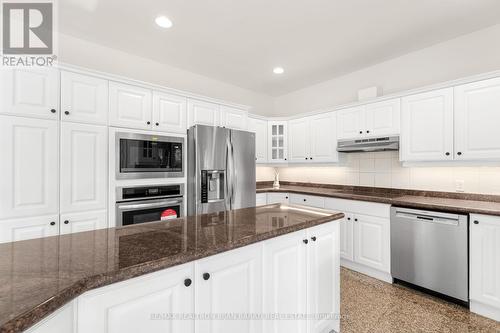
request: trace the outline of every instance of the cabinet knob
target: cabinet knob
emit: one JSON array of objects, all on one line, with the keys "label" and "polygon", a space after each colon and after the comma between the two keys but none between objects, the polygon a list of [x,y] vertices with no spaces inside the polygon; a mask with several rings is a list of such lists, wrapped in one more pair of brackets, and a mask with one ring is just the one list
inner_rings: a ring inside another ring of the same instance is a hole
[{"label": "cabinet knob", "polygon": [[356,222],[359,220],[356,218],[353,220]]},{"label": "cabinet knob", "polygon": [[64,113],[65,115],[69,115],[71,113],[69,111],[65,111]]},{"label": "cabinet knob", "polygon": [[288,196],[284,197],[287,199],[288,199]]},{"label": "cabinet knob", "polygon": [[308,200],[304,198],[303,201],[306,202]]},{"label": "cabinet knob", "polygon": [[157,126],[159,126],[159,123],[157,122],[154,124]]},{"label": "cabinet knob", "polygon": [[203,275],[202,276],[204,280],[208,280],[210,278],[210,274],[208,273],[203,273]]},{"label": "cabinet knob", "polygon": [[69,224],[69,220],[65,220],[64,223],[65,224]]},{"label": "cabinet knob", "polygon": [[462,152],[457,152],[457,155],[460,156],[462,155]]},{"label": "cabinet knob", "polygon": [[307,156],[306,158],[305,156],[305,160],[308,160]]},{"label": "cabinet knob", "polygon": [[308,240],[306,239],[304,239],[303,242],[304,244],[308,244]]},{"label": "cabinet knob", "polygon": [[313,241],[316,241],[317,237],[316,239],[316,236],[315,236],[311,237],[312,242]]},{"label": "cabinet knob", "polygon": [[448,152],[446,152],[445,155],[448,156],[451,154]]},{"label": "cabinet knob", "polygon": [[480,221],[476,220],[472,223],[477,224],[479,224],[479,222]]},{"label": "cabinet knob", "polygon": [[149,121],[147,121],[147,124],[150,125],[152,123]]},{"label": "cabinet knob", "polygon": [[346,219],[349,221],[352,219],[349,217]]},{"label": "cabinet knob", "polygon": [[184,284],[187,288],[188,287],[192,284],[192,280],[188,278],[184,280]]},{"label": "cabinet knob", "polygon": [[284,158],[285,162],[287,159],[288,158]]},{"label": "cabinet knob", "polygon": [[310,157],[310,161],[311,160],[314,158]]},{"label": "cabinet knob", "polygon": [[360,134],[363,134],[363,131],[359,131]]},{"label": "cabinet knob", "polygon": [[50,221],[50,225],[53,226],[56,224],[53,220],[51,223]]},{"label": "cabinet knob", "polygon": [[51,109],[50,112],[52,113],[56,113],[56,109]]},{"label": "cabinet knob", "polygon": [[368,129],[366,132],[367,134],[371,132],[369,131]]}]

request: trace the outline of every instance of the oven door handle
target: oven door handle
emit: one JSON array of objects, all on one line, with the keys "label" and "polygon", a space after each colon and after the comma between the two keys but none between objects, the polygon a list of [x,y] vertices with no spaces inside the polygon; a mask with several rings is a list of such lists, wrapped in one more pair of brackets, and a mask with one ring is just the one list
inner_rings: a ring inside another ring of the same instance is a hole
[{"label": "oven door handle", "polygon": [[124,210],[132,209],[149,208],[158,207],[168,205],[182,204],[182,200],[166,200],[164,201],[151,203],[135,204],[128,204],[118,205],[117,209]]}]

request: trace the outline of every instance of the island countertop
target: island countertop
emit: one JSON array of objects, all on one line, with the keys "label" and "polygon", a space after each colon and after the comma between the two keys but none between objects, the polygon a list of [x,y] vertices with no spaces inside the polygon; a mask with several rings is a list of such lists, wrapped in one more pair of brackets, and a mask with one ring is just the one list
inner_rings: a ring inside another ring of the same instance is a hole
[{"label": "island countertop", "polygon": [[[264,206],[181,218],[167,222],[157,222],[118,228],[112,228],[10,243],[0,244],[0,332],[22,332],[79,295],[89,290],[209,256],[285,234],[342,218],[342,213],[297,206],[275,204]],[[278,219],[280,223],[272,223]]]}]

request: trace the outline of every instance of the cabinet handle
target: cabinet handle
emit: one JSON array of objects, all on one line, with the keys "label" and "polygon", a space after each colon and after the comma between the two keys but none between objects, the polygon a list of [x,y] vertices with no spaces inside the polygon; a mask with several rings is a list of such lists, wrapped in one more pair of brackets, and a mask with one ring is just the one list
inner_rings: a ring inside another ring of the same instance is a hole
[{"label": "cabinet handle", "polygon": [[305,156],[305,160],[308,160],[307,156],[306,158]]},{"label": "cabinet handle", "polygon": [[306,202],[308,200],[304,198],[303,201]]},{"label": "cabinet handle", "polygon": [[288,199],[290,197],[287,196],[284,198]]},{"label": "cabinet handle", "polygon": [[363,134],[363,131],[359,131],[360,134]]},{"label": "cabinet handle", "polygon": [[65,220],[64,223],[65,224],[69,224],[69,220]]},{"label": "cabinet handle", "polygon": [[445,155],[448,156],[451,154],[448,152],[446,152]]},{"label": "cabinet handle", "polygon": [[479,221],[477,220],[476,219],[473,223],[477,225],[478,223],[479,225]]},{"label": "cabinet handle", "polygon": [[304,244],[308,244],[308,240],[306,239],[304,239],[303,242]]},{"label": "cabinet handle", "polygon": [[192,280],[188,278],[189,279],[185,279],[184,281],[184,285],[187,287],[188,287],[192,284]]},{"label": "cabinet handle", "polygon": [[159,123],[157,122],[154,124],[157,126],[159,126]]},{"label": "cabinet handle", "polygon": [[50,225],[53,226],[56,224],[53,220],[51,223],[50,221]]},{"label": "cabinet handle", "polygon": [[371,132],[368,130],[365,132],[368,134]]},{"label": "cabinet handle", "polygon": [[65,111],[64,113],[65,115],[69,115],[71,113],[69,111]]},{"label": "cabinet handle", "polygon": [[356,218],[353,220],[356,222],[359,220]]},{"label": "cabinet handle", "polygon": [[349,217],[346,219],[349,221],[352,219]]},{"label": "cabinet handle", "polygon": [[285,162],[287,159],[288,158],[284,158]]},{"label": "cabinet handle", "polygon": [[316,236],[315,236],[311,237],[312,242],[313,241],[316,241],[317,237],[316,239]]},{"label": "cabinet handle", "polygon": [[460,156],[462,155],[462,152],[457,152],[457,155]]},{"label": "cabinet handle", "polygon": [[51,109],[50,112],[52,113],[56,113],[56,109]]},{"label": "cabinet handle", "polygon": [[208,280],[210,278],[210,274],[208,273],[203,273],[203,275],[202,276],[204,280]]},{"label": "cabinet handle", "polygon": [[149,121],[147,121],[147,124],[150,125],[152,123]]}]

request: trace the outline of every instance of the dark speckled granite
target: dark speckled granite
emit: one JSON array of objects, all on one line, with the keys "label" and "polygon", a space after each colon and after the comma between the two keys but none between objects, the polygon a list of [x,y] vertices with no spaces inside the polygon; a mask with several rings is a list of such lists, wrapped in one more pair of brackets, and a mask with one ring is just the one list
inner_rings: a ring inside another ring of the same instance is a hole
[{"label": "dark speckled granite", "polygon": [[226,251],[298,230],[342,218],[344,214],[298,206],[276,205],[259,207],[183,218],[165,222],[150,223],[136,226],[106,229],[89,232],[10,243],[0,245],[0,332],[20,332],[26,329],[69,301],[88,290]]},{"label": "dark speckled granite", "polygon": [[257,193],[274,192],[285,192],[336,198],[384,203],[398,206],[429,210],[436,210],[455,213],[460,213],[467,214],[472,213],[493,215],[500,216],[500,196],[468,193],[459,193],[394,189],[350,186],[318,184],[310,183],[282,182],[279,190],[272,189],[272,182],[259,182],[257,185]]}]

